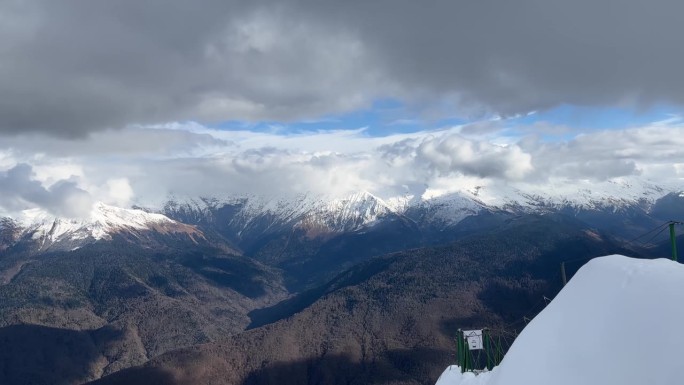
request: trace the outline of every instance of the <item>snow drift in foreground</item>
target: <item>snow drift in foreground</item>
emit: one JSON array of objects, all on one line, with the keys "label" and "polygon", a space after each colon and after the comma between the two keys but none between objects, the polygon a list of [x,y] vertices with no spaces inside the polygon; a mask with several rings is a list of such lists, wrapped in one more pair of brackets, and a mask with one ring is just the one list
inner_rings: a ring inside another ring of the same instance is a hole
[{"label": "snow drift in foreground", "polygon": [[681,368],[681,353],[684,346],[684,334],[680,331],[684,323],[684,266],[671,260],[640,260],[617,255],[593,259],[582,268],[559,294],[524,330],[514,343],[499,367],[490,372],[475,376],[470,373],[462,374],[457,366],[448,367],[437,382],[437,385],[611,385],[667,385],[684,383],[684,372]]}]

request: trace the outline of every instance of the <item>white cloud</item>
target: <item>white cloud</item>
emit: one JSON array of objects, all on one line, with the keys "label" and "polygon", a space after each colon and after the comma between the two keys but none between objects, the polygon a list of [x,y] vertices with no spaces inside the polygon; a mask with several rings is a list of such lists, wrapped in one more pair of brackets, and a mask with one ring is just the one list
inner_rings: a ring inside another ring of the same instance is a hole
[{"label": "white cloud", "polygon": [[[8,142],[8,148],[0,149],[0,172],[7,176],[19,163],[31,168],[20,180],[0,179],[5,196],[0,204],[2,210],[9,212],[31,207],[42,207],[55,213],[66,213],[65,203],[87,197],[116,205],[159,204],[170,194],[216,196],[243,194],[287,195],[305,192],[343,194],[365,189],[385,198],[406,194],[428,197],[459,191],[470,191],[479,186],[507,185],[542,191],[562,183],[603,181],[624,177],[636,177],[669,183],[680,181],[684,172],[684,126],[679,122],[662,123],[624,130],[609,130],[583,134],[567,140],[544,141],[537,136],[515,136],[503,121],[502,137],[488,135],[467,137],[461,134],[462,127],[426,132],[369,137],[364,129],[293,133],[284,131],[268,133],[216,130],[193,123],[158,126],[154,128],[134,127],[115,133],[107,131],[93,135],[65,149],[58,147],[66,141],[42,137],[31,141],[17,137]],[[519,135],[526,135],[527,131],[516,126]],[[508,143],[501,146],[504,137]],[[19,191],[27,186],[32,189]]]},{"label": "white cloud", "polygon": [[469,140],[457,135],[449,136],[425,140],[417,146],[416,153],[417,160],[427,163],[427,168],[438,172],[442,175],[457,173],[482,177],[504,178],[510,180],[521,180],[532,170],[531,156],[523,151],[516,145],[502,146],[486,142]]},{"label": "white cloud", "polygon": [[106,181],[106,186],[107,190],[106,195],[107,196],[106,201],[114,204],[120,207],[127,207],[130,203],[134,196],[134,192],[127,178],[114,178]]},{"label": "white cloud", "polygon": [[45,185],[51,185],[62,180],[77,180],[84,177],[84,172],[82,166],[69,159],[49,158],[43,156],[33,162],[33,168],[34,178]]}]

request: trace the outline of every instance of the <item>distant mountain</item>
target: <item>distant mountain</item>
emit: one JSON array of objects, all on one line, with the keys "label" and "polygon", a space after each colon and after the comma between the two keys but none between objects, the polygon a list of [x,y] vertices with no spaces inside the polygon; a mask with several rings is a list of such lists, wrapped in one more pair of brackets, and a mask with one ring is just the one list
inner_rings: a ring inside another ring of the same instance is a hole
[{"label": "distant mountain", "polygon": [[222,199],[210,198],[200,198],[172,199],[165,204],[161,212],[170,217],[186,223],[201,225],[213,224],[220,227],[219,231],[235,241],[248,245],[253,238],[279,232],[285,228],[289,231],[293,228],[304,230],[312,238],[322,234],[340,233],[358,230],[387,216],[396,213],[381,199],[367,192],[361,192],[342,198],[333,198],[326,196],[316,196],[312,194],[303,194],[288,198],[243,197]]},{"label": "distant mountain", "polygon": [[371,256],[420,245],[420,231],[412,220],[392,210],[387,203],[366,191],[343,198],[332,198],[307,194],[287,199],[267,199],[260,197],[217,199],[177,199],[167,202],[161,211],[165,215],[178,221],[194,225],[210,238],[220,238],[245,254],[265,263],[285,270],[291,290],[297,290],[330,278],[355,263]]},{"label": "distant mountain", "polygon": [[[6,248],[15,243],[32,243],[32,248],[37,251],[73,249],[100,240],[111,239],[113,234],[127,234],[133,241],[146,239],[150,234],[182,236],[197,241],[220,241],[224,246],[262,260],[288,260],[288,241],[294,236],[323,245],[341,236],[375,232],[379,224],[391,222],[404,223],[407,230],[399,232],[412,242],[402,242],[401,248],[411,243],[417,245],[454,240],[446,231],[467,232],[468,220],[481,215],[514,215],[558,212],[573,216],[599,228],[606,229],[626,238],[637,234],[664,220],[684,216],[684,199],[678,191],[635,179],[609,181],[587,185],[550,184],[545,191],[530,191],[510,186],[480,186],[454,193],[425,198],[412,196],[389,197],[386,201],[364,190],[347,196],[304,194],[288,197],[272,197],[254,196],[211,198],[176,198],[169,200],[161,208],[133,209],[118,208],[101,203],[95,204],[89,216],[81,219],[54,218],[38,210],[25,211],[22,217],[14,219],[4,218],[0,224],[0,247]],[[379,252],[399,250],[389,245]]]},{"label": "distant mountain", "polygon": [[684,193],[680,192],[678,193],[669,193],[656,201],[650,210],[652,216],[658,219],[667,221],[672,220],[682,221],[684,218]]},{"label": "distant mountain", "polygon": [[175,220],[197,226],[204,234],[222,239],[244,254],[285,271],[290,289],[297,291],[319,284],[352,265],[371,256],[405,249],[454,241],[466,235],[490,229],[517,215],[559,213],[576,218],[596,228],[624,239],[631,239],[662,223],[664,212],[674,213],[673,207],[684,207],[684,203],[676,200],[677,194],[658,186],[637,180],[598,182],[593,191],[581,186],[550,186],[549,191],[531,193],[512,187],[482,187],[427,199],[408,196],[391,198],[386,201],[368,192],[362,192],[343,198],[309,194],[286,198],[272,198],[258,197],[185,199],[177,198],[166,203],[160,212]]},{"label": "distant mountain", "polygon": [[[205,230],[211,227],[249,254],[261,247],[263,238],[302,229],[308,238],[331,237],[344,233],[366,231],[379,222],[400,217],[413,222],[419,228],[428,232],[453,228],[466,219],[484,213],[508,213],[513,215],[558,212],[577,216],[584,220],[602,222],[600,213],[612,216],[616,214],[635,218],[642,215],[660,220],[667,200],[676,200],[681,186],[664,187],[637,179],[619,179],[602,182],[581,184],[550,184],[544,191],[528,190],[510,186],[482,186],[432,197],[402,196],[391,197],[385,200],[364,190],[342,198],[331,195],[302,194],[290,197],[271,197],[256,196],[211,198],[175,198],[168,201],[163,208],[147,210],[162,213],[181,222],[200,226]],[[676,206],[682,202],[672,202]]]},{"label": "distant mountain", "polygon": [[[194,227],[186,224],[175,221],[161,214],[151,213],[140,210],[119,208],[101,203],[96,203],[91,210],[89,217],[81,219],[67,219],[50,216],[38,211],[27,211],[21,222],[4,219],[0,226],[8,232],[2,238],[6,248],[20,242],[38,252],[42,252],[54,250],[72,250],[100,240],[110,240],[117,235],[122,235],[132,239],[136,243],[143,243],[158,235],[170,235],[183,237],[196,242],[204,239],[204,235]],[[8,235],[11,230],[13,235]]]}]

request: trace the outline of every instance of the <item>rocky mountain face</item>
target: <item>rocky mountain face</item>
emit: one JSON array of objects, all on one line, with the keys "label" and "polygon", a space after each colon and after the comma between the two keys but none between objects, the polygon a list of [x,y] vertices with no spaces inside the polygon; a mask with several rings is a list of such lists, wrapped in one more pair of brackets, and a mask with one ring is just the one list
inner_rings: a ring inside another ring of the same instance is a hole
[{"label": "rocky mountain face", "polygon": [[21,228],[16,224],[16,222],[9,218],[0,218],[0,252],[4,251],[9,247],[15,244],[19,236]]},{"label": "rocky mountain face", "polygon": [[[682,219],[684,196],[651,186],[638,186],[626,196],[583,191],[579,196],[529,194],[518,190],[492,191],[482,188],[426,200],[407,197],[385,200],[365,192],[342,198],[305,195],[288,199],[255,197],[211,199],[173,199],[159,209],[122,209],[98,203],[87,218],[73,220],[28,213],[24,219],[0,219],[0,384],[78,384],[103,377],[102,383],[201,383],[268,384],[287,377],[291,383],[430,383],[451,358],[453,329],[478,326],[521,328],[521,316],[531,316],[540,297],[551,296],[559,289],[559,262],[582,255],[589,257],[617,252],[628,255],[655,256],[668,252],[656,237],[643,244],[627,241],[671,219]],[[568,265],[568,274],[582,264]]]}]

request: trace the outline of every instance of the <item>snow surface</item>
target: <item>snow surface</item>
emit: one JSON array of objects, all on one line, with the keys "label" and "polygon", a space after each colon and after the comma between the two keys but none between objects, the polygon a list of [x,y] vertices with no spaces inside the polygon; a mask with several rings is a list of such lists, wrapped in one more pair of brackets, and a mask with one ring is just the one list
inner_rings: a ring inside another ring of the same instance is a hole
[{"label": "snow surface", "polygon": [[612,207],[623,207],[637,204],[644,201],[651,204],[668,193],[681,190],[681,185],[673,185],[669,186],[656,183],[636,177],[620,177],[602,181],[582,180],[553,179],[546,182],[543,191],[535,184],[528,185],[523,183],[511,184],[496,184],[488,186],[479,186],[474,190],[463,190],[462,194],[476,200],[489,207],[502,208],[516,207],[522,209],[533,210],[545,207],[554,207],[569,206],[578,208],[589,209]]},{"label": "snow surface", "polygon": [[51,216],[40,210],[27,210],[23,212],[24,216],[19,221],[23,226],[23,233],[31,235],[33,239],[41,242],[41,247],[48,247],[53,244],[61,242],[74,242],[91,240],[110,239],[112,234],[122,231],[156,229],[166,226],[188,227],[186,225],[176,222],[161,214],[150,213],[140,210],[119,208],[99,202],[94,204],[88,217],[76,219],[58,218]]},{"label": "snow surface", "polygon": [[639,385],[668,385],[684,383],[684,372],[681,368],[681,355],[684,344],[684,333],[680,330],[684,324],[684,265],[670,260],[640,260],[617,255],[593,259],[579,271],[559,294],[524,330],[514,343],[499,367],[490,372],[475,376],[471,373],[461,374],[459,368],[454,366],[447,368],[438,381],[437,385]]},{"label": "snow surface", "polygon": [[583,180],[549,180],[542,192],[537,185],[515,184],[494,184],[478,186],[464,186],[458,191],[434,193],[421,196],[410,195],[384,196],[365,191],[343,196],[332,192],[328,194],[307,193],[284,196],[260,196],[252,195],[203,198],[187,197],[172,197],[169,202],[175,207],[198,216],[206,215],[211,209],[227,204],[241,207],[235,219],[238,228],[260,218],[269,217],[272,225],[295,224],[324,228],[330,231],[345,231],[356,230],[372,224],[387,215],[407,215],[424,223],[440,226],[455,225],[468,216],[474,215],[484,209],[503,210],[515,212],[537,212],[566,207],[586,209],[610,209],[615,210],[636,205],[649,205],[670,192],[680,192],[681,186],[663,186],[638,178],[622,177],[603,181]]},{"label": "snow surface", "polygon": [[456,365],[451,365],[444,371],[437,381],[436,385],[489,385],[490,373],[484,373],[477,375],[469,372],[467,373],[461,373],[460,367]]},{"label": "snow surface", "polygon": [[373,223],[382,217],[394,213],[387,203],[381,199],[365,191],[342,197],[331,195],[299,194],[295,196],[283,197],[250,196],[215,198],[205,198],[175,197],[166,206],[175,210],[183,209],[187,212],[192,212],[199,216],[206,215],[213,209],[226,205],[235,205],[240,208],[233,221],[237,221],[240,227],[247,227],[250,222],[256,219],[267,217],[271,221],[273,226],[288,224],[325,228],[331,231],[351,231]]}]

